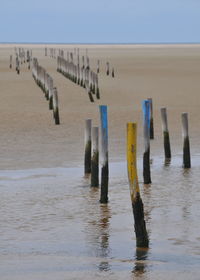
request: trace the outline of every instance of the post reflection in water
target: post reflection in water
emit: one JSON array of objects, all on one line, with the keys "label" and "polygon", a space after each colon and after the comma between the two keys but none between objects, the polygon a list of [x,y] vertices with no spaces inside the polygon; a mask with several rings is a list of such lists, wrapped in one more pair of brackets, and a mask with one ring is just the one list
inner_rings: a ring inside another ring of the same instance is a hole
[{"label": "post reflection in water", "polygon": [[[106,204],[104,205],[100,205],[100,218],[98,226],[99,226],[100,242],[100,256],[106,259],[109,255],[110,250],[109,245],[109,225],[110,213],[110,209],[108,205]],[[99,265],[99,270],[102,271],[106,271],[110,270],[110,266],[108,261],[101,261]]]},{"label": "post reflection in water", "polygon": [[147,248],[136,248],[135,259],[135,265],[132,272],[134,277],[133,280],[136,277],[144,279],[145,273],[147,271],[147,267],[148,253],[149,249]]},{"label": "post reflection in water", "polygon": [[169,165],[170,167],[171,161],[170,157],[169,159],[165,159],[164,164],[164,166],[168,167]]},{"label": "post reflection in water", "polygon": [[101,271],[110,271],[111,267],[108,260],[109,259],[110,251],[109,240],[110,234],[109,223],[110,225],[111,211],[109,204],[99,204],[99,188],[91,188],[89,194],[89,200],[87,206],[88,210],[86,211],[89,213],[87,225],[87,235],[90,251],[90,256],[91,254],[100,259],[100,263],[98,265],[98,269]]}]

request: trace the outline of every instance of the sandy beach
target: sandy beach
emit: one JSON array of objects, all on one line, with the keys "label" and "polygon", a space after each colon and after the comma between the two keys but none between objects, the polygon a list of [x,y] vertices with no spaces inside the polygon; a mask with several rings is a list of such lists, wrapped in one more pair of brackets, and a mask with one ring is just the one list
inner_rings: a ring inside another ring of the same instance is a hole
[{"label": "sandy beach", "polygon": [[[109,152],[111,160],[125,160],[126,126],[127,121],[138,121],[138,134],[142,136],[142,121],[141,104],[142,100],[149,97],[153,98],[155,126],[155,140],[152,144],[152,153],[162,154],[163,150],[162,146],[161,133],[160,107],[167,107],[173,154],[179,154],[182,150],[181,121],[181,112],[188,112],[192,147],[192,153],[197,154],[198,136],[199,110],[198,106],[200,85],[199,81],[200,71],[199,62],[200,46],[196,45],[154,46],[93,46],[80,46],[80,54],[84,55],[87,47],[93,69],[96,69],[96,61],[100,58],[100,75],[99,79],[101,99],[93,104],[89,102],[87,94],[84,89],[74,84],[56,72],[56,60],[44,56],[44,46],[27,45],[33,49],[33,54],[52,76],[58,89],[61,125],[57,127],[53,122],[51,113],[40,89],[36,85],[26,65],[22,65],[20,76],[16,75],[14,69],[9,70],[9,55],[14,53],[14,46],[1,45],[0,52],[0,66],[1,114],[0,135],[1,145],[0,156],[4,159],[1,163],[1,169],[13,169],[64,166],[74,166],[82,164],[84,135],[84,120],[92,117],[94,126],[99,124],[99,115],[98,104],[108,105],[109,131]],[[107,59],[115,69],[115,80],[105,75],[105,66]],[[64,50],[73,50],[73,46],[61,45]],[[143,147],[142,141],[138,141],[139,145],[139,156]]]},{"label": "sandy beach", "polygon": [[[56,59],[45,56],[44,45],[17,45],[1,44],[0,49],[0,92],[1,96],[0,109],[0,159],[0,168],[1,210],[3,214],[0,220],[0,253],[2,280],[45,279],[140,279],[144,280],[171,279],[198,279],[200,255],[199,246],[199,206],[200,196],[198,175],[200,163],[199,141],[200,137],[199,123],[200,117],[199,105],[200,101],[200,45],[46,45],[46,47],[73,51],[74,47],[80,47],[80,55],[84,55],[87,47],[92,69],[96,70],[98,58],[100,62],[99,84],[101,99],[91,103],[85,90],[67,79],[56,71]],[[109,205],[101,208],[98,202],[99,192],[89,189],[89,181],[83,177],[84,141],[84,130],[85,120],[91,118],[94,125],[99,125],[99,105],[108,105],[109,147],[109,159],[111,164]],[[147,227],[150,232],[151,248],[147,257],[139,258],[135,248],[135,241],[126,167],[126,122],[138,122],[138,160],[139,178],[146,211]],[[9,56],[14,55],[14,46],[32,50],[33,55],[53,78],[58,91],[61,124],[56,126],[41,89],[35,83],[27,64],[22,64],[20,75],[16,74],[15,67],[9,70]],[[147,190],[142,184],[142,154],[143,150],[142,109],[142,99],[153,98],[155,139],[151,143],[152,172],[153,184]],[[182,145],[181,112],[188,112],[192,162],[191,172],[182,172]],[[172,153],[171,166],[164,167],[164,155],[160,111],[160,107],[167,107]],[[106,64],[108,60],[115,70],[115,78],[106,76]],[[191,191],[190,197],[186,195],[189,187]]]}]

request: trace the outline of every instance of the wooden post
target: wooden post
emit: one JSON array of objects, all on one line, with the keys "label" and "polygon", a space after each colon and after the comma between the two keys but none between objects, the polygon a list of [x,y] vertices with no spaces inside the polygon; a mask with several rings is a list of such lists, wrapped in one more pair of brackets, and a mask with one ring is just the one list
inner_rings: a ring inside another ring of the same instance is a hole
[{"label": "wooden post", "polygon": [[137,127],[136,123],[128,123],[127,126],[127,158],[128,176],[129,182],[130,192],[135,225],[134,223],[136,238],[136,246],[139,247],[148,248],[149,246],[149,240],[148,235],[146,230],[146,226],[144,218],[143,202],[140,196],[140,192],[137,173],[137,168],[136,155],[137,147],[136,143],[137,133]]},{"label": "wooden post", "polygon": [[53,80],[50,76],[49,83],[49,110],[52,110],[53,108]]},{"label": "wooden post", "polygon": [[84,165],[84,171],[85,175],[87,175],[91,173],[91,133],[92,125],[92,121],[91,119],[87,119],[85,123],[85,148]]},{"label": "wooden post", "polygon": [[112,75],[113,79],[115,76],[114,72],[114,68],[112,68]]},{"label": "wooden post", "polygon": [[101,179],[101,193],[100,202],[103,203],[107,203],[108,201],[108,182],[109,176],[108,157],[108,132],[107,113],[107,106],[103,105],[100,105],[99,107],[100,111],[101,127],[101,136],[102,156],[102,160]]},{"label": "wooden post", "polygon": [[29,71],[31,66],[30,65],[30,57],[28,60],[28,67]]},{"label": "wooden post", "polygon": [[143,102],[143,106],[144,124],[144,147],[145,149],[143,157],[143,170],[144,184],[149,184],[151,183],[150,164],[150,125],[150,105],[149,100],[144,100]]},{"label": "wooden post", "polygon": [[106,74],[109,75],[109,62],[107,62],[106,65]]},{"label": "wooden post", "polygon": [[98,81],[98,74],[96,74],[96,98],[99,99],[100,99],[100,95]]},{"label": "wooden post", "polygon": [[168,127],[167,115],[167,111],[166,108],[161,108],[161,114],[162,126],[164,141],[164,148],[165,156],[165,160],[171,159],[171,154],[170,141]]},{"label": "wooden post", "polygon": [[91,187],[98,187],[99,185],[99,156],[98,139],[98,135],[99,135],[98,131],[98,127],[93,127],[92,130],[92,149],[91,166]]},{"label": "wooden post", "polygon": [[94,102],[94,97],[93,99],[92,92],[90,90],[89,82],[87,79],[85,82],[85,87],[89,97],[90,101],[90,102]]},{"label": "wooden post", "polygon": [[97,63],[97,73],[101,72],[100,71],[100,60],[98,60]]},{"label": "wooden post", "polygon": [[186,113],[182,113],[182,125],[183,139],[184,143],[183,144],[183,167],[185,168],[189,168],[191,167],[190,150],[189,136],[188,121],[188,114]]},{"label": "wooden post", "polygon": [[20,74],[20,63],[17,55],[16,60],[16,68],[17,74]]},{"label": "wooden post", "polygon": [[55,124],[58,125],[60,124],[59,114],[58,103],[58,96],[56,86],[53,90],[53,113],[55,121]]},{"label": "wooden post", "polygon": [[148,100],[150,104],[150,139],[154,139],[154,130],[153,115],[153,103],[152,98],[148,98]]},{"label": "wooden post", "polygon": [[12,55],[10,55],[10,70],[12,67]]}]

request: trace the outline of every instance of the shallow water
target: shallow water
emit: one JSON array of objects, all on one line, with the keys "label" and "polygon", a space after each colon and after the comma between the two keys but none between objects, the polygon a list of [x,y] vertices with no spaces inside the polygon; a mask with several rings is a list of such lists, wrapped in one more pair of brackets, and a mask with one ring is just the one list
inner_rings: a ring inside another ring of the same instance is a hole
[{"label": "shallow water", "polygon": [[[0,203],[1,212],[0,221],[0,263],[1,279],[84,279],[195,279],[199,279],[200,247],[200,215],[199,164],[198,159],[193,158],[191,170],[182,170],[181,165],[181,157],[175,157],[170,164],[166,166],[161,158],[155,157],[152,162],[152,186],[145,186],[140,182],[141,193],[144,203],[145,217],[150,238],[150,250],[136,250],[133,223],[133,219],[127,178],[126,163],[110,163],[109,204],[105,205],[99,205],[99,189],[89,187],[89,179],[83,177],[83,167],[71,168],[56,168],[9,171],[0,171],[0,188],[1,192]],[[140,181],[142,181],[141,167],[142,163],[140,159],[138,163]]]}]

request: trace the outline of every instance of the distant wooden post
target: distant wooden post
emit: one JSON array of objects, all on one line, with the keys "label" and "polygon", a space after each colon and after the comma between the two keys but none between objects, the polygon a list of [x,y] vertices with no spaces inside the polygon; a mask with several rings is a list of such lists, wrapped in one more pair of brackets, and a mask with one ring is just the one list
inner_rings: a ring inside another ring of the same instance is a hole
[{"label": "distant wooden post", "polygon": [[189,136],[188,121],[188,114],[186,113],[182,113],[182,123],[183,139],[184,143],[183,144],[183,167],[185,168],[189,168],[191,167],[190,150]]},{"label": "distant wooden post", "polygon": [[150,125],[150,105],[149,100],[144,100],[143,102],[143,106],[144,124],[144,147],[145,149],[143,157],[143,170],[144,184],[149,184],[151,183],[150,164]]},{"label": "distant wooden post", "polygon": [[10,70],[12,67],[12,55],[10,55]]},{"label": "distant wooden post", "polygon": [[86,67],[89,71],[90,69],[90,63],[88,55],[86,58],[87,65]]},{"label": "distant wooden post", "polygon": [[16,68],[17,74],[20,74],[20,63],[17,55],[16,58]]},{"label": "distant wooden post", "polygon": [[30,71],[31,64],[30,66],[31,61],[30,63],[30,57],[28,60],[28,68]]},{"label": "distant wooden post", "polygon": [[91,135],[92,125],[92,121],[91,119],[87,119],[85,123],[85,148],[84,165],[84,171],[85,175],[87,175],[91,173]]},{"label": "distant wooden post", "polygon": [[52,110],[53,108],[53,89],[54,91],[53,86],[53,80],[50,76],[49,83],[49,110]]},{"label": "distant wooden post", "polygon": [[100,60],[98,60],[97,63],[97,73],[101,72],[100,71]]},{"label": "distant wooden post", "polygon": [[127,126],[127,161],[128,173],[130,192],[131,197],[134,219],[135,225],[134,223],[136,238],[136,246],[139,247],[148,248],[149,246],[149,240],[146,228],[144,217],[143,203],[141,198],[140,195],[140,191],[138,182],[137,171],[136,152],[137,148],[136,144],[137,132],[137,128],[136,123],[128,123]]},{"label": "distant wooden post", "polygon": [[109,62],[107,62],[106,65],[106,73],[108,76],[110,71],[109,70]]},{"label": "distant wooden post", "polygon": [[113,79],[115,76],[114,72],[114,68],[112,68],[112,75]]},{"label": "distant wooden post", "polygon": [[150,104],[150,139],[154,139],[154,129],[153,114],[153,102],[152,98],[148,98],[148,100]]},{"label": "distant wooden post", "polygon": [[92,102],[93,104],[94,101],[94,97],[93,99],[92,93],[90,89],[89,82],[87,79],[85,82],[85,87],[89,97],[91,103]]},{"label": "distant wooden post", "polygon": [[60,123],[59,113],[58,102],[58,96],[56,86],[53,91],[53,113],[56,126],[57,125],[61,124]]},{"label": "distant wooden post", "polygon": [[98,187],[99,185],[99,154],[98,141],[99,143],[98,137],[99,139],[98,127],[93,127],[92,130],[92,149],[91,166],[91,187]]},{"label": "distant wooden post", "polygon": [[100,99],[100,95],[98,81],[98,74],[96,74],[96,80],[95,78],[96,84],[96,98],[99,99]]},{"label": "distant wooden post", "polygon": [[108,184],[109,176],[108,157],[108,130],[107,111],[107,106],[103,105],[100,105],[99,107],[100,111],[101,127],[101,136],[102,156],[102,160],[101,179],[101,193],[100,202],[103,203],[107,203],[108,201]]},{"label": "distant wooden post", "polygon": [[167,112],[166,108],[161,108],[161,114],[162,126],[164,141],[164,147],[165,157],[166,161],[167,159],[171,159],[171,153],[170,142],[168,126],[167,116]]}]

